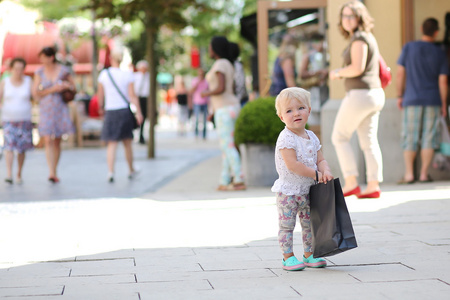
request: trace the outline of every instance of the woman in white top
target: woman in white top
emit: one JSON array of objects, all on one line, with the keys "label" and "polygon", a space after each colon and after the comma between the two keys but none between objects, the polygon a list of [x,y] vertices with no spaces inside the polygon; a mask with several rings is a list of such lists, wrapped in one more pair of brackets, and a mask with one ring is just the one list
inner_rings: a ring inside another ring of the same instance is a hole
[{"label": "woman in white top", "polygon": [[112,52],[110,57],[111,63],[111,67],[102,71],[99,75],[98,82],[98,90],[97,94],[98,98],[99,113],[104,116],[104,122],[101,136],[102,140],[106,141],[107,147],[108,181],[114,183],[114,170],[116,151],[118,142],[122,141],[125,149],[125,154],[129,169],[129,179],[132,179],[136,172],[133,165],[133,157],[132,146],[134,121],[129,111],[130,101],[136,108],[136,112],[135,116],[139,126],[143,121],[143,117],[138,98],[134,91],[134,80],[133,73],[121,70],[119,67],[123,57],[123,53],[117,50]]},{"label": "woman in white top", "polygon": [[214,114],[214,119],[219,137],[222,154],[222,169],[220,183],[218,190],[244,190],[246,187],[243,181],[243,175],[241,169],[241,162],[239,154],[234,143],[234,132],[235,122],[240,110],[240,103],[233,91],[234,73],[228,40],[224,37],[214,37],[211,42],[209,48],[209,54],[215,61],[209,72],[205,75],[210,89],[201,93],[203,97],[210,97],[210,101]]},{"label": "woman in white top", "polygon": [[4,143],[5,157],[7,169],[7,175],[5,182],[13,184],[12,171],[14,155],[15,150],[18,154],[18,168],[16,182],[20,184],[22,181],[22,170],[25,158],[25,152],[33,148],[32,139],[32,134],[31,111],[32,106],[31,101],[31,91],[32,81],[29,76],[24,76],[24,71],[26,64],[25,60],[21,58],[15,58],[10,62],[11,76],[4,79],[0,84],[0,100],[2,100],[2,123],[4,134]]}]

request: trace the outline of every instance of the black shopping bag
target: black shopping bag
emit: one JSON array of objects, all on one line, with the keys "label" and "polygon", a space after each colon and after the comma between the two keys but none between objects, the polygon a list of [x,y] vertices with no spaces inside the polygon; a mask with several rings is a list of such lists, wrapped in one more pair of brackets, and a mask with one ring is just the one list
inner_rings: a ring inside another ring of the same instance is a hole
[{"label": "black shopping bag", "polygon": [[331,256],[357,247],[357,243],[348,210],[345,201],[339,180],[340,179],[336,178],[326,184],[321,183],[311,186],[310,191],[310,212],[312,232],[313,257],[320,257]]}]

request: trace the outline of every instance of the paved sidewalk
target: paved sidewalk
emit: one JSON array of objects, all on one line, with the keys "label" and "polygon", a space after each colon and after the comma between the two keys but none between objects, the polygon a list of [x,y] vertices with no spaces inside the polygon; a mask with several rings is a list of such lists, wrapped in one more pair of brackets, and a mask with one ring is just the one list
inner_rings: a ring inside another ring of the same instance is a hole
[{"label": "paved sidewalk", "polygon": [[[268,188],[250,188],[246,191],[232,192],[215,192],[220,166],[220,159],[217,140],[197,141],[192,137],[178,138],[171,132],[162,132],[159,137],[158,158],[150,161],[145,159],[145,147],[136,146],[137,161],[143,170],[136,181],[128,181],[124,165],[118,161],[118,174],[123,173],[112,186],[105,182],[104,149],[65,150],[62,160],[61,184],[54,186],[46,183],[45,165],[35,166],[44,159],[39,149],[28,158],[26,167],[29,172],[22,186],[4,187],[0,181],[0,298],[36,300],[47,299],[118,299],[122,300],[169,299],[449,299],[450,288],[450,182],[438,182],[404,186],[384,185],[381,199],[361,200],[351,197],[347,199],[359,245],[356,249],[328,258],[328,269],[309,269],[298,272],[286,272],[281,269],[281,256],[277,241],[277,215],[273,195]],[[295,248],[300,255],[300,229],[298,225],[295,236]],[[3,175],[4,163],[0,161],[0,170]]]}]

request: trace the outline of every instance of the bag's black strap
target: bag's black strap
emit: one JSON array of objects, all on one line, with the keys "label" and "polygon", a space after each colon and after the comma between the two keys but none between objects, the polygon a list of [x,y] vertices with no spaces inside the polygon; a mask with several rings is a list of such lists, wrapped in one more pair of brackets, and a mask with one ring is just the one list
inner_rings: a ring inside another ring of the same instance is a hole
[{"label": "bag's black strap", "polygon": [[108,75],[110,79],[117,91],[125,102],[129,105],[130,103],[127,99],[123,94],[117,85],[112,76],[109,70],[110,69],[106,69]]},{"label": "bag's black strap", "polygon": [[319,183],[318,172],[316,169],[315,172],[316,177],[315,182],[316,184]]}]

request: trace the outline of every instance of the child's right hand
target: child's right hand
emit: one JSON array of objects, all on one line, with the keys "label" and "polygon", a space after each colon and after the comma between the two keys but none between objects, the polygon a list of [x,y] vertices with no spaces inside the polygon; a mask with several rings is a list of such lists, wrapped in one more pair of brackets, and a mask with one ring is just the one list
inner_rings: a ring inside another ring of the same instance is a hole
[{"label": "child's right hand", "polygon": [[321,183],[323,182],[323,175],[319,170],[318,172],[318,182]]}]

